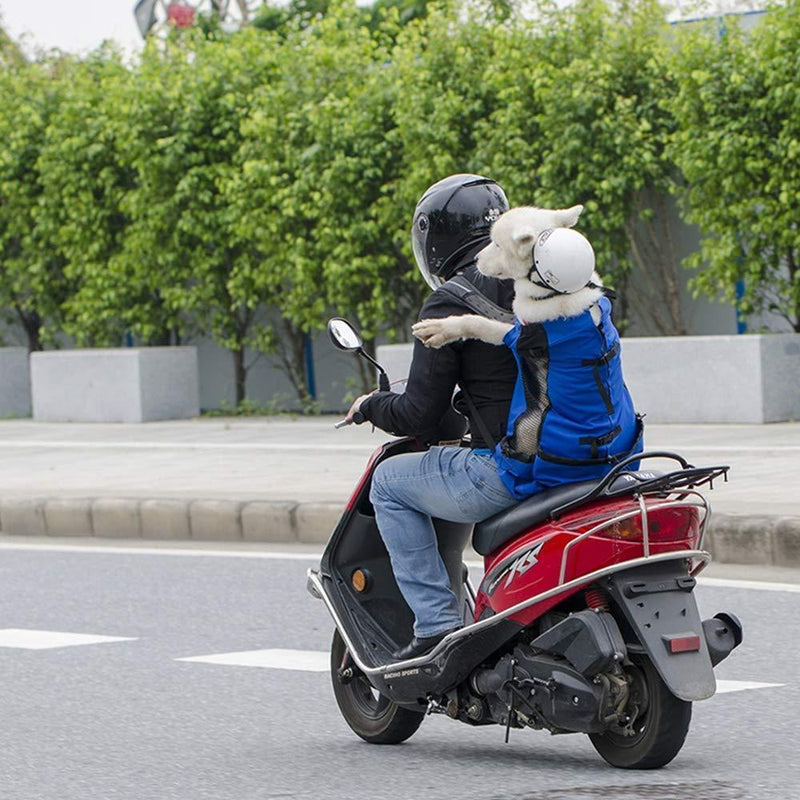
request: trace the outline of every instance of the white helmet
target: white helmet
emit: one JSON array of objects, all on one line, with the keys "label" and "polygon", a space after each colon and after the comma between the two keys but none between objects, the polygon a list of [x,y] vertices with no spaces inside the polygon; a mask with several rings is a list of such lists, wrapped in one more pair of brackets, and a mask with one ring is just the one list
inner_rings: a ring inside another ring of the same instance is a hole
[{"label": "white helmet", "polygon": [[569,228],[558,227],[545,230],[538,237],[533,249],[533,265],[531,280],[561,294],[573,293],[583,288],[589,283],[595,267],[595,255],[591,244],[583,235]]}]

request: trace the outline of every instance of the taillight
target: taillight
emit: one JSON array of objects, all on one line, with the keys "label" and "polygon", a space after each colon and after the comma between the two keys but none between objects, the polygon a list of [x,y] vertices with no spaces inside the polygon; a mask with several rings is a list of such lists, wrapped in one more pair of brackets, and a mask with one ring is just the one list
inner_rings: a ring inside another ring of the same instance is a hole
[{"label": "taillight", "polygon": [[[677,507],[647,510],[649,542],[671,542],[689,540],[696,542],[699,536],[699,517],[698,508],[691,506],[681,506]],[[597,530],[593,535],[617,540],[639,542],[643,541],[642,517],[640,512],[620,520],[611,517],[608,524]],[[596,516],[592,518],[582,520],[575,526],[568,526],[573,529],[583,533],[602,523],[602,517]]]}]

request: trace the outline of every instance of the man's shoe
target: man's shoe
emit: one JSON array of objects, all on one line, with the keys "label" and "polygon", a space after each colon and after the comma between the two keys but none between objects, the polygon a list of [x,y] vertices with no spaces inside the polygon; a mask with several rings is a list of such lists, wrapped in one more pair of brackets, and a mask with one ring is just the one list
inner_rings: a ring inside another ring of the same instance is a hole
[{"label": "man's shoe", "polygon": [[422,655],[431,650],[448,635],[460,629],[457,627],[434,636],[421,638],[414,636],[409,644],[398,650],[393,654],[396,661],[408,660]]}]

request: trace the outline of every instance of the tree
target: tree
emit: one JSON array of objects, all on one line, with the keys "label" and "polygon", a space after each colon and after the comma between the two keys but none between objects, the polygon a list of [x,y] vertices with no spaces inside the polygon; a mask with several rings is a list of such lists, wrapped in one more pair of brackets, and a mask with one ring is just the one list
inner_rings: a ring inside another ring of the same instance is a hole
[{"label": "tree", "polygon": [[25,58],[18,44],[11,38],[2,25],[2,15],[0,15],[0,68],[7,65],[19,65],[25,62]]},{"label": "tree", "polygon": [[486,149],[482,146],[483,120],[490,118],[498,107],[498,89],[496,83],[486,80],[487,69],[507,53],[495,43],[503,38],[503,31],[490,19],[474,14],[461,18],[457,9],[437,6],[426,18],[408,26],[401,34],[392,54],[392,65],[397,88],[394,114],[397,120],[397,143],[402,165],[401,177],[396,187],[397,225],[402,218],[403,240],[407,242],[413,208],[424,190],[433,182],[450,174],[462,172],[484,173],[488,167]]},{"label": "tree", "polygon": [[[695,289],[711,297],[724,296],[745,315],[768,310],[783,317],[794,330],[800,333],[800,231],[797,222],[800,209],[797,188],[800,183],[800,88],[797,84],[797,66],[800,55],[800,8],[795,2],[771,9],[752,34],[746,35],[731,23],[726,30],[693,29],[686,31],[672,66],[679,78],[680,91],[670,107],[679,123],[670,152],[686,179],[682,194],[688,220],[700,226],[703,238],[700,251],[692,255],[687,263],[703,269],[693,282]],[[737,298],[737,286],[744,290]]]},{"label": "tree", "polygon": [[483,140],[485,132],[481,125],[499,107],[497,86],[486,80],[487,69],[505,55],[499,44],[505,34],[499,23],[482,9],[474,9],[463,18],[458,9],[444,5],[429,7],[427,15],[408,24],[397,35],[386,72],[394,87],[392,113],[396,127],[387,136],[395,151],[395,171],[387,190],[381,224],[386,236],[393,240],[396,274],[403,279],[389,294],[404,292],[407,305],[399,310],[394,326],[398,337],[408,340],[409,316],[415,316],[428,290],[417,270],[411,250],[410,233],[413,210],[422,193],[435,181],[455,173],[492,173]]},{"label": "tree", "polygon": [[674,91],[672,78],[666,67],[668,41],[663,13],[657,3],[641,0],[611,7],[601,0],[588,0],[554,13],[543,8],[534,23],[521,23],[504,35],[503,56],[496,61],[488,77],[498,88],[498,109],[485,126],[484,150],[494,153],[490,161],[495,174],[522,203],[561,207],[579,203],[586,205],[579,227],[589,236],[597,252],[599,268],[621,292],[620,325],[624,325],[626,290],[631,269],[636,269],[644,286],[646,278],[659,277],[647,308],[662,335],[687,332],[681,313],[679,263],[672,244],[663,204],[673,180],[674,168],[664,152],[674,121],[661,102]]},{"label": "tree", "polygon": [[151,329],[154,310],[161,324],[184,335],[201,330],[232,353],[237,404],[246,397],[246,347],[261,342],[271,326],[257,314],[265,297],[248,277],[257,271],[263,257],[256,244],[240,235],[238,217],[224,188],[232,176],[239,172],[240,125],[248,113],[257,87],[271,78],[278,56],[278,43],[272,35],[247,28],[229,37],[206,38],[200,31],[181,32],[162,45],[149,45],[122,101],[126,112],[122,117],[126,134],[121,144],[126,161],[135,169],[136,181],[123,200],[122,209],[130,218],[116,264],[143,296],[154,300],[140,305],[130,327],[146,335]]},{"label": "tree", "polygon": [[74,289],[64,271],[65,262],[49,231],[36,226],[36,216],[43,189],[37,162],[44,143],[47,126],[62,100],[65,84],[62,78],[66,62],[50,59],[34,62],[16,61],[2,67],[0,86],[0,139],[3,143],[0,153],[0,304],[11,311],[14,320],[23,327],[29,350],[38,350],[60,329],[61,305]]},{"label": "tree", "polygon": [[[291,0],[285,4],[266,2],[262,5],[252,23],[255,27],[265,30],[285,33],[297,27],[304,28],[317,23],[331,11],[336,9],[342,3],[329,0]],[[371,4],[361,6],[357,15],[353,20],[356,24],[369,26],[374,32],[380,30],[387,16],[393,16],[402,25],[426,16],[430,0],[375,0]]]},{"label": "tree", "polygon": [[388,36],[374,35],[360,21],[360,13],[353,3],[333,7],[326,17],[286,32],[279,75],[259,88],[251,115],[243,129],[242,170],[231,181],[229,194],[240,221],[240,235],[255,242],[265,257],[253,280],[272,297],[284,321],[283,336],[271,340],[284,368],[301,397],[307,389],[301,361],[291,355],[300,351],[303,334],[323,327],[329,312],[350,316],[361,328],[368,344],[380,330],[393,333],[399,319],[406,320],[412,300],[407,289],[407,262],[385,220],[392,203],[391,186],[398,173],[396,142],[393,138],[393,87],[386,46]]},{"label": "tree", "polygon": [[[103,47],[83,60],[63,59],[59,75],[63,90],[60,102],[49,118],[37,163],[42,190],[34,214],[36,228],[51,242],[63,261],[63,272],[75,288],[63,305],[65,331],[73,335],[79,344],[120,344],[124,333],[143,317],[137,285],[115,263],[129,219],[121,209],[125,195],[134,187],[135,173],[119,154],[119,142],[124,130],[121,96],[130,79],[130,73],[115,50]],[[159,319],[151,301],[145,304],[148,325],[139,327],[158,331]]]}]

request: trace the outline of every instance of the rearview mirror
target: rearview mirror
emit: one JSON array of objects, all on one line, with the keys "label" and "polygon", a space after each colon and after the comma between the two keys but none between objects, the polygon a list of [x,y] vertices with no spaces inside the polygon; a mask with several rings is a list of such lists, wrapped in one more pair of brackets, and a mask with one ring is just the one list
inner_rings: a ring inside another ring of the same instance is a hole
[{"label": "rearview mirror", "polygon": [[346,320],[342,318],[333,318],[328,321],[327,330],[332,343],[338,348],[343,350],[350,351],[360,350],[363,345],[363,341],[357,330]]}]

